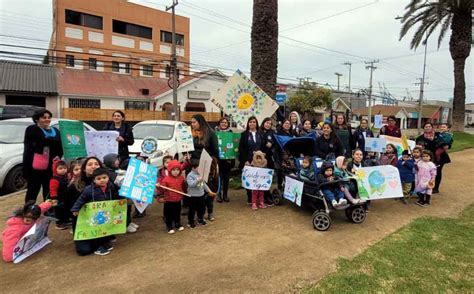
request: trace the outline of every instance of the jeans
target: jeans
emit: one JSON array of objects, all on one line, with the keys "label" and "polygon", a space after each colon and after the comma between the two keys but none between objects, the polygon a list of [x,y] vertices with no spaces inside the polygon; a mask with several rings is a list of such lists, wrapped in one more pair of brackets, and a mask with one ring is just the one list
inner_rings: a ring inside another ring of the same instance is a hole
[{"label": "jeans", "polygon": [[167,229],[169,230],[173,229],[173,223],[176,229],[177,228],[181,227],[181,203],[180,201],[178,202],[166,202],[164,203],[163,214],[164,216]]},{"label": "jeans", "polygon": [[198,221],[200,221],[204,219],[205,206],[205,195],[197,197],[196,196],[190,197],[186,197],[186,199],[188,199],[189,210],[188,211],[188,223],[190,224],[194,224],[195,222],[195,215],[197,214]]},{"label": "jeans", "polygon": [[331,202],[334,201],[339,201],[339,200],[344,198],[344,195],[343,190],[342,192],[340,188],[334,188],[330,189],[322,189],[322,191],[327,200]]},{"label": "jeans", "polygon": [[222,200],[223,199],[228,199],[228,192],[230,177],[230,173],[231,169],[228,163],[221,163],[221,159],[219,162],[219,168],[220,188],[219,194]]},{"label": "jeans", "polygon": [[203,197],[205,197],[205,211],[207,211],[208,216],[212,215],[213,213],[214,201],[214,197],[212,197],[208,194],[207,194]]}]

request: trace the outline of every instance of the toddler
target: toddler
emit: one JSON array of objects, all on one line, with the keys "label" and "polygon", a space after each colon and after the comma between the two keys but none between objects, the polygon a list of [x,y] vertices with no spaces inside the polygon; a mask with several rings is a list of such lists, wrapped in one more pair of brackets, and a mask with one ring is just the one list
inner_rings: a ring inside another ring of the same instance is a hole
[{"label": "toddler", "polygon": [[344,198],[344,194],[340,187],[339,183],[330,183],[338,179],[333,173],[333,165],[329,162],[324,162],[321,167],[320,172],[318,176],[318,182],[323,186],[322,191],[326,199],[331,203],[333,207],[337,208],[338,206],[342,206],[347,204],[347,200]]},{"label": "toddler", "polygon": [[65,161],[59,160],[54,160],[52,166],[53,176],[50,181],[50,198],[53,200],[57,200],[57,204],[54,208],[55,219],[57,219],[56,224],[56,229],[61,230],[67,229],[67,225],[70,221],[70,215],[67,209],[66,200],[66,192],[68,185],[68,167]]},{"label": "toddler", "polygon": [[195,228],[195,217],[197,213],[198,224],[203,226],[207,224],[204,219],[205,207],[205,201],[206,193],[209,193],[213,198],[217,195],[210,190],[206,183],[204,182],[202,176],[198,173],[199,160],[195,159],[191,159],[190,162],[191,171],[187,174],[186,180],[188,187],[189,200],[188,203],[188,227]]},{"label": "toddler", "polygon": [[315,181],[315,176],[314,171],[312,167],[312,161],[310,156],[304,156],[303,160],[302,161],[301,168],[299,172],[299,177],[304,180],[311,181]]},{"label": "toddler", "polygon": [[380,165],[391,165],[396,167],[397,166],[398,156],[396,147],[392,144],[387,144],[386,147],[386,151],[381,157],[380,161]]},{"label": "toddler", "polygon": [[367,167],[371,167],[380,165],[380,163],[378,159],[378,154],[377,152],[373,152],[369,151],[366,156],[364,160],[364,165]]},{"label": "toddler", "polygon": [[440,127],[440,131],[437,137],[437,148],[435,152],[435,156],[436,162],[439,162],[443,153],[447,152],[447,151],[451,146],[453,142],[453,135],[450,131],[449,133],[449,128],[447,124],[441,124]]},{"label": "toddler", "polygon": [[424,207],[431,204],[431,198],[432,190],[434,186],[437,169],[435,165],[432,161],[433,159],[433,155],[431,151],[427,150],[422,150],[422,160],[417,162],[417,171],[415,180],[416,184],[415,190],[419,196],[419,200],[417,201],[417,205]]},{"label": "toddler", "polygon": [[[347,160],[344,156],[340,156],[336,158],[336,166],[334,171],[334,175],[335,175],[337,179],[348,179],[352,178],[352,174],[348,172],[348,167]],[[360,201],[360,199],[354,199],[351,194],[350,191],[356,191],[355,187],[351,187],[352,182],[350,182],[346,184],[340,184],[340,188],[341,190],[344,194],[346,199],[353,204],[358,204]]]},{"label": "toddler", "polygon": [[403,192],[403,196],[402,201],[404,204],[408,204],[408,200],[409,198],[412,185],[415,179],[414,171],[415,161],[411,158],[408,150],[404,150],[402,153],[402,158],[398,160],[397,165],[399,172],[402,185]]}]

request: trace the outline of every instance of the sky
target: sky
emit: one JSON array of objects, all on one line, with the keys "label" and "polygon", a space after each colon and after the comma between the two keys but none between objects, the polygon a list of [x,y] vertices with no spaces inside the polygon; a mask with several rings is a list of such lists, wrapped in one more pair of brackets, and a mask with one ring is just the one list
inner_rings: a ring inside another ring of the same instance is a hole
[{"label": "sky", "polygon": [[[397,99],[411,97],[418,101],[420,85],[415,85],[422,76],[423,68],[424,47],[420,46],[415,52],[409,46],[413,31],[399,42],[400,21],[395,18],[403,13],[408,0],[330,0],[309,0],[303,1],[279,0],[279,35],[278,71],[279,83],[297,83],[297,78],[311,78],[311,81],[337,88],[337,73],[343,74],[340,78],[340,89],[348,89],[349,67],[343,63],[352,62],[351,89],[355,91],[368,88],[370,71],[366,69],[366,62],[379,59],[373,75],[373,92],[378,93],[383,86]],[[249,74],[251,57],[250,38],[253,0],[224,0],[218,1],[196,0],[180,0],[176,8],[176,13],[190,18],[191,61],[197,71],[216,67],[227,74],[239,69]],[[52,29],[52,0],[0,0],[0,44],[11,44],[47,48]],[[448,47],[450,32],[438,48],[437,43],[438,31],[428,39],[427,49],[425,99],[447,101],[453,97],[453,64]],[[473,51],[466,61],[466,103],[474,103],[474,80]],[[132,0],[132,2],[163,10],[173,0]],[[37,54],[44,51],[7,47],[0,45],[0,51],[18,51]],[[0,58],[5,58],[5,54],[0,53]]]}]

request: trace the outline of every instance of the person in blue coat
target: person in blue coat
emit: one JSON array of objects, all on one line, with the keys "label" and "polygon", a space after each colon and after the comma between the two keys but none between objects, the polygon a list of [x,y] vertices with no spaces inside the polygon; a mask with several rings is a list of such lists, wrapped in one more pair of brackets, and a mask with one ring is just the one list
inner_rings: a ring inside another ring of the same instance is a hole
[{"label": "person in blue coat", "polygon": [[410,195],[412,184],[415,180],[415,175],[414,171],[415,163],[411,157],[408,150],[404,150],[402,153],[402,158],[398,160],[397,165],[399,172],[402,185],[403,193],[404,196],[401,201],[405,204],[408,204],[408,200]]}]

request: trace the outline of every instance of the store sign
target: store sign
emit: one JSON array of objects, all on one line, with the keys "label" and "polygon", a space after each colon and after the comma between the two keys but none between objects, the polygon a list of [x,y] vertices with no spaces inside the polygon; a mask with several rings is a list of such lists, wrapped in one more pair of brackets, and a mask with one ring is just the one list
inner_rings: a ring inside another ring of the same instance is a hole
[{"label": "store sign", "polygon": [[209,100],[211,96],[211,95],[210,91],[202,91],[188,90],[188,98],[191,99],[205,100]]}]

